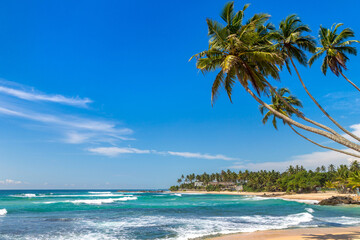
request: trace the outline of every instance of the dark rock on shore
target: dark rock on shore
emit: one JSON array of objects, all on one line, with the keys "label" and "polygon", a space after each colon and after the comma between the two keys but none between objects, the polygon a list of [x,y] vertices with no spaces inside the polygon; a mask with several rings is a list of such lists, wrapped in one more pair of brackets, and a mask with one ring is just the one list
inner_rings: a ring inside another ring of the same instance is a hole
[{"label": "dark rock on shore", "polygon": [[326,199],[323,200],[318,203],[318,205],[330,205],[347,204],[356,204],[360,205],[360,202],[359,202],[355,200],[350,197],[337,196],[333,196],[333,197]]}]

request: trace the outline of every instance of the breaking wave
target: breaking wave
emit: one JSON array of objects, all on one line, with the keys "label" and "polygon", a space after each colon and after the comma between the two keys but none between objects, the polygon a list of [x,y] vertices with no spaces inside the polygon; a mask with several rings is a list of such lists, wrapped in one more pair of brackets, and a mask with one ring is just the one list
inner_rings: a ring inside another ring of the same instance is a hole
[{"label": "breaking wave", "polygon": [[5,209],[0,209],[0,216],[6,215],[7,214],[7,210]]},{"label": "breaking wave", "polygon": [[64,203],[82,204],[95,205],[99,205],[113,203],[118,201],[122,201],[137,200],[137,197],[136,197],[131,196],[131,197],[114,198],[102,199],[84,199],[74,200],[58,201],[42,202],[45,204]]}]

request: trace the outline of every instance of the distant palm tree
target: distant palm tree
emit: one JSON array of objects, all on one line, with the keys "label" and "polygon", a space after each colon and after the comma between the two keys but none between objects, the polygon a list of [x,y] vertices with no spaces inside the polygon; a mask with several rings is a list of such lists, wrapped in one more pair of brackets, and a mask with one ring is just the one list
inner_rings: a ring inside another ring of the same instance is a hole
[{"label": "distant palm tree", "polygon": [[351,46],[351,44],[356,43],[360,43],[358,40],[346,40],[349,38],[354,37],[354,32],[349,28],[345,28],[339,33],[337,33],[338,28],[344,24],[335,24],[329,29],[320,26],[319,34],[321,46],[316,49],[316,53],[310,58],[309,63],[311,67],[315,60],[319,58],[324,54],[325,54],[321,69],[325,76],[328,68],[337,76],[341,75],[353,86],[360,92],[360,88],[346,77],[343,73],[343,69],[347,70],[346,63],[349,59],[346,54],[357,55],[357,51],[355,47]]},{"label": "distant palm tree", "polygon": [[350,171],[355,172],[360,171],[360,165],[358,161],[356,160],[352,162],[350,166]]},{"label": "distant palm tree", "polygon": [[348,182],[350,186],[354,189],[355,188],[359,188],[360,186],[360,171],[356,171],[351,173],[349,179],[348,177]]}]

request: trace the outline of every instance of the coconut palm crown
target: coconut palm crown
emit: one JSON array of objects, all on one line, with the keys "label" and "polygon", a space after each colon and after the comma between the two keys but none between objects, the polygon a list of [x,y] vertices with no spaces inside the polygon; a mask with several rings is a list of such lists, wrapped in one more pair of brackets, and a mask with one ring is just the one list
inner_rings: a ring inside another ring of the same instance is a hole
[{"label": "coconut palm crown", "polygon": [[278,30],[271,34],[273,39],[278,43],[276,45],[285,56],[285,62],[289,72],[291,72],[289,65],[289,58],[293,58],[297,60],[301,65],[307,65],[307,57],[304,51],[315,52],[316,47],[316,43],[314,37],[305,34],[312,31],[307,25],[302,23],[300,19],[297,15],[293,14],[288,16],[287,18],[281,21]]},{"label": "coconut palm crown", "polygon": [[277,65],[283,65],[283,59],[281,53],[274,47],[269,38],[269,31],[273,29],[272,25],[266,23],[270,16],[267,14],[256,14],[245,23],[243,24],[244,12],[248,6],[246,4],[242,11],[234,12],[234,3],[232,2],[226,4],[222,12],[221,17],[225,22],[226,26],[214,20],[207,19],[209,42],[209,47],[208,49],[193,56],[197,61],[196,66],[204,73],[220,69],[213,83],[211,100],[213,104],[220,88],[224,87],[231,102],[232,89],[237,77],[240,84],[247,89],[250,84],[259,95],[264,92],[267,92],[267,86],[264,79],[269,76],[279,80],[279,69]]},{"label": "coconut palm crown", "polygon": [[[284,103],[278,96],[280,96],[291,106],[296,110],[299,111],[296,107],[302,107],[302,104],[299,99],[294,96],[290,94],[290,90],[286,88],[279,88],[281,89],[276,89],[276,90],[278,94],[277,94],[272,91],[271,92],[271,102],[272,102],[270,106],[274,109],[283,114],[286,116],[291,117],[295,112],[287,106]],[[267,109],[263,106],[258,107],[260,111],[264,116],[262,121],[265,125],[271,116],[273,118],[272,122],[275,129],[277,129],[277,118],[273,113],[269,111],[265,113]],[[285,120],[283,123],[286,124]],[[288,94],[288,96],[284,95]]]},{"label": "coconut palm crown", "polygon": [[328,67],[337,77],[342,73],[343,69],[347,70],[346,63],[349,59],[346,54],[357,55],[357,51],[355,47],[351,46],[351,44],[356,43],[360,43],[358,40],[348,40],[349,38],[354,37],[354,32],[349,28],[345,28],[338,34],[338,28],[344,24],[340,23],[338,24],[334,25],[329,29],[320,26],[319,35],[321,46],[316,49],[316,53],[310,58],[309,63],[310,66],[320,57],[325,54],[325,56],[321,66],[322,72],[326,75]]}]

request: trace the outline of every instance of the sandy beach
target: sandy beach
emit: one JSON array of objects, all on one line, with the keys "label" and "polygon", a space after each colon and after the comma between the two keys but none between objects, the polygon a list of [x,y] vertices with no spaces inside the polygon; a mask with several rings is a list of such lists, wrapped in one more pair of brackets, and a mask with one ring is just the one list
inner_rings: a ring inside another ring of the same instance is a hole
[{"label": "sandy beach", "polygon": [[301,228],[297,229],[277,230],[260,231],[251,233],[243,233],[226,235],[217,237],[209,238],[207,239],[218,240],[280,240],[298,240],[302,239],[315,240],[353,240],[360,239],[360,227],[350,227],[348,228]]},{"label": "sandy beach", "polygon": [[306,202],[313,203],[311,202],[315,203],[318,201],[329,198],[333,196],[348,196],[351,194],[340,194],[334,191],[321,192],[317,193],[308,193],[298,194],[296,193],[292,194],[288,194],[285,192],[240,192],[218,191],[214,192],[200,191],[190,191],[186,190],[188,191],[176,191],[176,193],[191,194],[215,194],[236,195],[256,196],[263,197],[271,197],[292,200],[300,200]]}]

